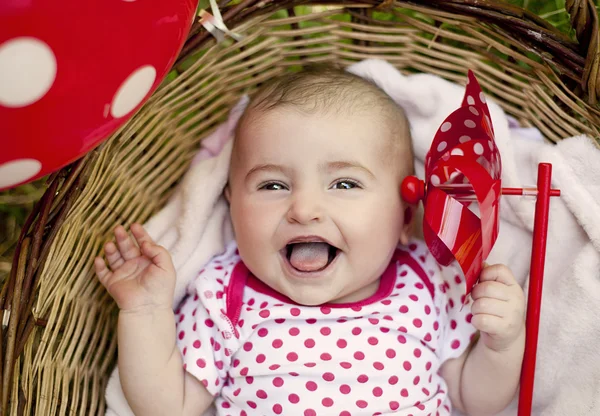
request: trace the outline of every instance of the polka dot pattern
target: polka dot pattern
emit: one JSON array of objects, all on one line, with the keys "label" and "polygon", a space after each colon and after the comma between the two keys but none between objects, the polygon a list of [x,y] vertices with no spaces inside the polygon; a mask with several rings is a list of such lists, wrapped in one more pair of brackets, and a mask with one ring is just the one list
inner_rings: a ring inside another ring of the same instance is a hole
[{"label": "polka dot pattern", "polygon": [[27,180],[33,177],[40,172],[42,165],[38,160],[32,159],[18,159],[6,163],[0,164],[0,189],[18,184]]},{"label": "polka dot pattern", "polygon": [[41,40],[33,37],[16,37],[0,44],[0,93],[0,105],[7,107],[16,108],[24,107],[32,104],[43,98],[53,85],[56,77],[57,69],[57,61],[54,53],[50,46]]},{"label": "polka dot pattern", "polygon": [[449,115],[439,127],[425,160],[425,169],[429,174],[429,182],[433,185],[452,183],[469,183],[469,178],[458,174],[457,170],[462,162],[455,159],[450,160],[452,156],[463,156],[470,160],[475,161],[484,167],[489,173],[492,179],[499,179],[501,175],[501,167],[498,150],[495,146],[493,140],[494,135],[486,100],[473,74],[469,73],[465,94],[461,107]]},{"label": "polka dot pattern", "polygon": [[[445,383],[437,373],[444,360],[460,355],[468,345],[474,330],[470,324],[469,304],[463,308],[449,308],[450,300],[457,306],[463,289],[458,283],[456,268],[439,268],[423,243],[416,240],[405,249],[418,267],[415,271],[406,263],[397,264],[397,277],[388,296],[371,304],[356,305],[348,308],[325,307],[310,307],[282,302],[247,286],[243,288],[243,302],[236,326],[227,316],[228,286],[236,284],[237,278],[232,270],[239,260],[233,243],[224,255],[213,260],[200,275],[176,314],[177,342],[183,356],[185,369],[200,380],[215,397],[219,415],[284,414],[316,415],[325,414],[386,414],[392,411],[402,411],[406,413],[450,415],[450,404]],[[220,298],[214,295],[218,292],[225,293]]]},{"label": "polka dot pattern", "polygon": [[132,72],[123,82],[118,89],[112,101],[110,112],[113,118],[119,118],[126,115],[139,105],[150,91],[156,79],[156,70],[153,66],[145,65]]}]

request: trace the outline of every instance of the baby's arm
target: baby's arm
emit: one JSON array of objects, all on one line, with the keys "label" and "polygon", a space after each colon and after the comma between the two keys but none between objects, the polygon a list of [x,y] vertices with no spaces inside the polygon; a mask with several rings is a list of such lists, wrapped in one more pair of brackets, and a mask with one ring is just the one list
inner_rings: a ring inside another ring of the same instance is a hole
[{"label": "baby's arm", "polygon": [[123,390],[130,406],[136,415],[192,415],[196,416],[202,414],[209,406],[214,399],[200,381],[183,369],[182,356],[176,344],[175,318],[171,307],[157,309],[120,312],[118,326],[118,365]]},{"label": "baby's arm", "polygon": [[502,265],[488,266],[482,271],[480,282],[472,291],[473,304],[471,310],[473,314],[472,323],[480,332],[480,337],[473,346],[460,357],[446,362],[442,367],[441,373],[448,385],[450,397],[454,407],[469,415],[494,415],[503,410],[514,398],[518,389],[525,344],[525,331],[524,316],[525,304],[523,292],[508,268]]},{"label": "baby's arm", "polygon": [[136,415],[201,415],[212,403],[213,397],[199,381],[183,370],[182,357],[176,345],[175,318],[171,306],[175,282],[175,271],[167,251],[154,243],[141,225],[133,224],[131,230],[138,243],[139,249],[121,226],[115,230],[116,245],[111,242],[104,245],[108,267],[102,257],[95,260],[96,275],[120,307],[118,323],[118,362],[121,384],[128,403]]}]

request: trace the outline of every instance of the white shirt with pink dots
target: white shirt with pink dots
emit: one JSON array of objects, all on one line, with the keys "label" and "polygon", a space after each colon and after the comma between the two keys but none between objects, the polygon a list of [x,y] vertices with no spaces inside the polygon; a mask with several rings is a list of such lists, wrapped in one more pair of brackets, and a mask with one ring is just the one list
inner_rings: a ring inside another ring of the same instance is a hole
[{"label": "white shirt with pink dots", "polygon": [[214,397],[217,415],[341,415],[448,415],[452,412],[446,383],[437,372],[446,360],[460,356],[467,348],[476,331],[470,323],[470,298],[464,296],[464,282],[457,266],[439,267],[423,242],[414,241],[407,247],[399,247],[381,279],[378,291],[367,299],[356,303],[315,306],[300,305],[274,291],[254,277],[240,260],[235,243],[231,244],[224,254],[212,260],[188,288],[188,294],[176,312],[177,344],[183,354],[184,368],[203,383]]}]

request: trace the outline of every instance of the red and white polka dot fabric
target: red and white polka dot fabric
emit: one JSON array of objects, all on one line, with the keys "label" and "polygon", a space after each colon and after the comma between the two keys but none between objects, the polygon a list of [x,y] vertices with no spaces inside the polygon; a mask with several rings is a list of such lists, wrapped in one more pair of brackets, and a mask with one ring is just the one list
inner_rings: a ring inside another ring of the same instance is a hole
[{"label": "red and white polka dot fabric", "polygon": [[188,294],[176,312],[177,343],[183,355],[185,369],[200,380],[215,397],[217,413],[223,415],[364,415],[384,414],[417,415],[449,415],[451,407],[445,381],[437,374],[441,364],[447,359],[461,356],[476,332],[470,323],[470,302],[462,305],[464,286],[458,267],[440,268],[422,242],[415,241],[408,247],[399,249],[381,279],[379,290],[368,299],[352,304],[330,304],[314,307],[299,305],[272,290],[252,276],[240,260],[233,243],[222,256],[213,259],[188,288]]}]

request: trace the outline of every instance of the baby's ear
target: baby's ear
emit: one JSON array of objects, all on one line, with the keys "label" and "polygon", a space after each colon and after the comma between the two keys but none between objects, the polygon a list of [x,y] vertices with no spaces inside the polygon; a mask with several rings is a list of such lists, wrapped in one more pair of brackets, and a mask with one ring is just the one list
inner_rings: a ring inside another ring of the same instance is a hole
[{"label": "baby's ear", "polygon": [[226,199],[227,202],[230,203],[231,192],[229,183],[227,183],[224,189],[224,195]]},{"label": "baby's ear", "polygon": [[408,245],[413,233],[414,219],[416,211],[416,206],[407,204],[404,211],[403,225],[401,230],[400,237],[400,243],[405,246]]}]

